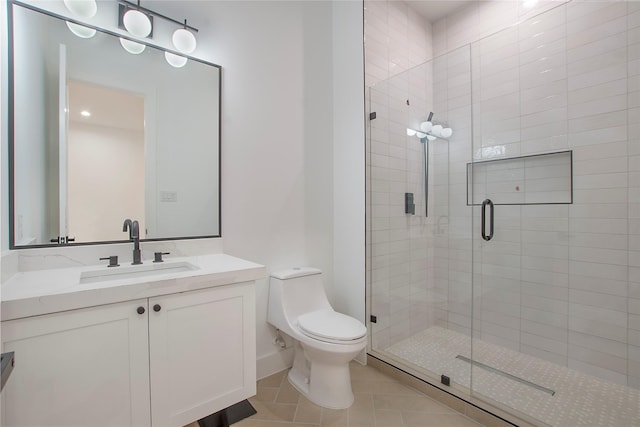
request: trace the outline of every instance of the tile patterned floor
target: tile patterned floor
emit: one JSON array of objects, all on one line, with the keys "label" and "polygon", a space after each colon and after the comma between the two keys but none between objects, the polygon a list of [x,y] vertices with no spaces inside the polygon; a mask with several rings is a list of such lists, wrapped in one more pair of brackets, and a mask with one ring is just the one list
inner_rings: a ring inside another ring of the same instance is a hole
[{"label": "tile patterned floor", "polygon": [[376,369],[353,362],[351,366],[352,384],[355,397],[355,403],[347,410],[332,410],[319,407],[300,395],[290,384],[286,377],[286,370],[257,382],[257,395],[249,399],[258,414],[232,425],[236,427],[308,427],[312,426],[357,427],[479,427],[479,424],[461,414],[413,389],[407,387]]},{"label": "tile patterned floor", "polygon": [[[478,394],[499,402],[552,426],[578,426],[640,427],[640,390],[613,383],[521,353],[479,340],[474,340],[474,359],[478,361],[555,391],[554,396],[482,368],[473,368],[474,388]],[[469,387],[471,379],[471,365],[467,362],[457,359],[457,355],[468,357],[471,345],[470,337],[445,328],[432,327],[386,349],[388,353],[438,374],[447,374],[454,382]]]}]

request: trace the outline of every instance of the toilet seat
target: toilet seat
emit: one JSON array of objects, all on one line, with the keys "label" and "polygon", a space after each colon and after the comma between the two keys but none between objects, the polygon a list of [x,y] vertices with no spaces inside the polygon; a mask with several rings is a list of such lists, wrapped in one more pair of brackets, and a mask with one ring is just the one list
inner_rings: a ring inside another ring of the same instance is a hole
[{"label": "toilet seat", "polygon": [[322,341],[341,344],[348,344],[354,341],[363,338],[366,334],[366,327],[355,318],[330,310],[320,310],[302,315],[298,318],[298,325],[301,331],[306,335],[312,338]]}]

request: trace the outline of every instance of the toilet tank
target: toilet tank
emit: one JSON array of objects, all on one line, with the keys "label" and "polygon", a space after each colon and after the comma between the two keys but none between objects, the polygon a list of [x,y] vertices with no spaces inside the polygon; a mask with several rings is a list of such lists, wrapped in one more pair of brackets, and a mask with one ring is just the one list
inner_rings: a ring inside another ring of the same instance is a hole
[{"label": "toilet tank", "polygon": [[290,333],[290,328],[294,325],[297,318],[302,314],[324,309],[331,309],[323,287],[321,270],[309,267],[298,267],[271,273],[269,289],[269,297],[267,318],[268,322],[286,333]]}]

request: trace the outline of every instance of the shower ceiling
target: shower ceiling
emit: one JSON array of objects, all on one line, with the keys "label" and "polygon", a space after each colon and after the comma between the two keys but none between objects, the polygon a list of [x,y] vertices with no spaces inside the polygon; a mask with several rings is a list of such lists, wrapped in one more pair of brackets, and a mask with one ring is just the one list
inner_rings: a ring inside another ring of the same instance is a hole
[{"label": "shower ceiling", "polygon": [[459,9],[471,4],[473,0],[424,0],[420,1],[405,1],[409,6],[415,10],[432,23]]}]

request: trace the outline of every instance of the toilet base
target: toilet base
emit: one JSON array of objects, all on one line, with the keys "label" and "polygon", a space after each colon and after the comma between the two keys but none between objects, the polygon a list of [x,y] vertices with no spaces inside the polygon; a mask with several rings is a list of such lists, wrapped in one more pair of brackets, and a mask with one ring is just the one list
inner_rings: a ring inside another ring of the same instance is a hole
[{"label": "toilet base", "polygon": [[343,357],[341,362],[334,359],[327,362],[315,360],[311,363],[307,358],[301,345],[296,342],[293,368],[288,372],[288,380],[302,395],[312,402],[322,407],[332,409],[347,409],[353,404],[354,398],[351,386],[349,363],[353,357],[347,359]]}]

